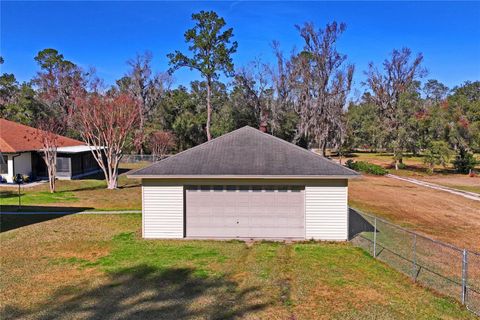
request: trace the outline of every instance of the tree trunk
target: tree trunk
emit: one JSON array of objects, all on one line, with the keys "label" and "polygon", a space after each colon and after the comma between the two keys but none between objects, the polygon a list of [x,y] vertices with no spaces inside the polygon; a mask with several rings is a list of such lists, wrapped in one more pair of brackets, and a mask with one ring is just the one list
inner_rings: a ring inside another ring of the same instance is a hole
[{"label": "tree trunk", "polygon": [[116,175],[112,175],[108,178],[107,183],[107,189],[111,190],[116,189],[118,185],[117,177]]},{"label": "tree trunk", "polygon": [[50,193],[55,193],[56,183],[56,153],[52,155],[51,151],[46,151],[43,158],[47,167],[47,171],[49,180],[49,187]]},{"label": "tree trunk", "polygon": [[[399,170],[399,165],[404,162],[403,161],[400,149],[401,148],[395,147],[393,149],[393,154],[395,162],[395,170]],[[399,145],[395,143],[397,146]]]},{"label": "tree trunk", "polygon": [[49,170],[49,185],[50,193],[55,193],[56,182],[55,179],[56,178],[54,173]]},{"label": "tree trunk", "polygon": [[140,139],[139,150],[136,151],[141,155],[143,155],[144,143],[144,136],[143,138],[144,130],[144,122],[145,122],[143,110],[144,103],[145,103],[143,99],[143,101],[140,105],[139,103],[139,118]]},{"label": "tree trunk", "polygon": [[211,80],[209,79],[207,79],[207,118],[206,129],[207,137],[208,141],[210,141],[212,137],[211,136],[210,130],[211,114],[212,109],[211,106]]},{"label": "tree trunk", "polygon": [[399,165],[402,164],[403,164],[403,159],[400,155],[398,150],[396,151],[394,151],[395,165],[395,170],[399,170]]},{"label": "tree trunk", "polygon": [[320,150],[322,156],[325,157],[326,155],[326,142],[324,141],[322,141],[318,143],[318,144],[319,152]]}]

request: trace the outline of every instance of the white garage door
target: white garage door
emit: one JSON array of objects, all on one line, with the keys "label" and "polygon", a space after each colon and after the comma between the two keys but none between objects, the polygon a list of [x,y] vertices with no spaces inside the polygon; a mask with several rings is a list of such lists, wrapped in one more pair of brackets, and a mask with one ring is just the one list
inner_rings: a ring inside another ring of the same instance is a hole
[{"label": "white garage door", "polygon": [[186,188],[186,236],[192,238],[301,238],[305,238],[305,224],[304,187],[260,186],[191,186]]}]

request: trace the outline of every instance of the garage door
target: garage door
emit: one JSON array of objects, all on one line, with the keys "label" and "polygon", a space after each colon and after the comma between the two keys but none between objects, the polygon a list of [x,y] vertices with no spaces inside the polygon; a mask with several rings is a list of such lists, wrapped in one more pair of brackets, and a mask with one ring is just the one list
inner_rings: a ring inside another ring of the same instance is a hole
[{"label": "garage door", "polygon": [[304,187],[293,186],[289,187],[267,186],[191,186],[186,188],[186,237],[195,238],[305,238],[305,231]]}]

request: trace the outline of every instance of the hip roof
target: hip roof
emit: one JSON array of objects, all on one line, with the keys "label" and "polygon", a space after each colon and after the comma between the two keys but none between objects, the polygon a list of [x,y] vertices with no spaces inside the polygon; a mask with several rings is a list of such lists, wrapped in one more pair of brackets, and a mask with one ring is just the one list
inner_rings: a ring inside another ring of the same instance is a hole
[{"label": "hip roof", "polygon": [[273,136],[248,126],[246,126],[160,161],[145,168],[134,171],[128,176],[142,178],[164,178],[207,177],[230,178],[239,177],[246,178],[250,177],[313,178],[317,177],[328,178],[346,178],[358,176],[357,173],[315,153]]}]

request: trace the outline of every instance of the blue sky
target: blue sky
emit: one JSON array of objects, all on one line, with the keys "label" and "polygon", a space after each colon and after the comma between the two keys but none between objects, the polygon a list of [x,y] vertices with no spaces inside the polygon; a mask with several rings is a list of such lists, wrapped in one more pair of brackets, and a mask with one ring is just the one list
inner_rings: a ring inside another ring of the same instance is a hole
[{"label": "blue sky", "polygon": [[[370,61],[380,64],[394,48],[409,47],[415,52],[422,52],[425,58],[424,65],[429,71],[428,78],[435,78],[451,87],[467,80],[480,80],[480,2],[232,2],[11,2],[1,1],[1,55],[6,59],[1,72],[14,73],[20,81],[29,80],[38,69],[33,58],[39,50],[50,47],[57,49],[68,59],[84,67],[94,66],[100,76],[108,83],[112,83],[127,71],[126,60],[148,49],[154,54],[154,70],[163,71],[169,67],[166,54],[176,49],[185,51],[187,47],[183,38],[184,31],[192,26],[191,14],[200,10],[214,10],[226,19],[228,26],[234,28],[235,39],[239,44],[238,51],[234,56],[235,66],[241,66],[256,58],[269,62],[273,61],[271,46],[272,40],[278,40],[287,54],[294,46],[301,47],[301,40],[294,26],[310,20],[320,27],[333,20],[347,23],[347,30],[338,43],[339,50],[348,55],[348,61],[356,65],[355,88],[362,91],[361,83],[364,71]],[[198,74],[186,69],[175,73],[175,85],[184,84],[199,78]]]}]

